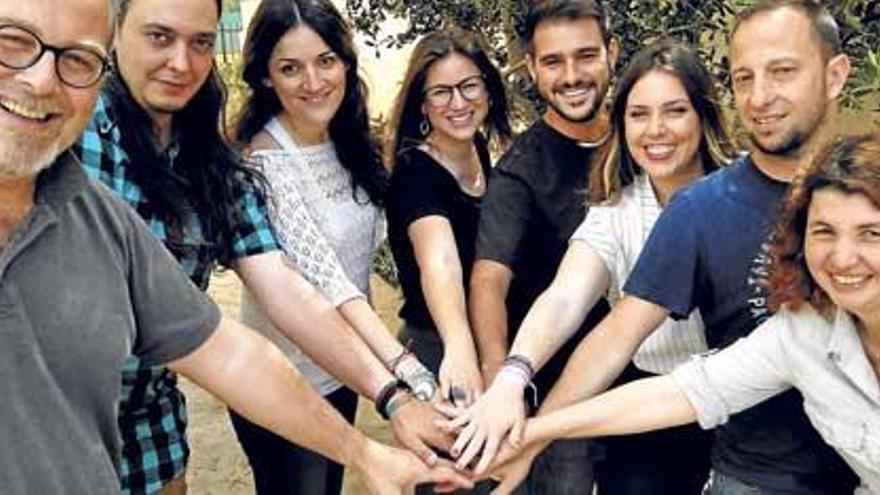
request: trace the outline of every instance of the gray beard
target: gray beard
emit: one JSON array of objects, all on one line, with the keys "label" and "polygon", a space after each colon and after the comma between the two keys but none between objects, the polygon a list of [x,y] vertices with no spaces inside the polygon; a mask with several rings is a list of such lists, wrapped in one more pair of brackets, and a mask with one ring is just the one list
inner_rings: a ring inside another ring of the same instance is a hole
[{"label": "gray beard", "polygon": [[36,143],[34,137],[17,133],[4,132],[0,129],[0,176],[12,178],[21,178],[31,176],[35,176],[41,171],[49,167],[61,152],[60,141],[56,138],[47,143]]}]

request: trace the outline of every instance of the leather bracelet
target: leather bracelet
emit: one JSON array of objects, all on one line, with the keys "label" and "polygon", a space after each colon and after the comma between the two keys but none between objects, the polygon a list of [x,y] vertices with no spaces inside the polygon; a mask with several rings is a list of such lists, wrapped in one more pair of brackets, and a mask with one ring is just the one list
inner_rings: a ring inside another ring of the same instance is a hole
[{"label": "leather bracelet", "polygon": [[409,391],[409,388],[407,384],[401,380],[395,380],[388,383],[382,387],[376,397],[375,406],[377,413],[387,421],[390,417],[388,410],[388,403],[398,391]]}]

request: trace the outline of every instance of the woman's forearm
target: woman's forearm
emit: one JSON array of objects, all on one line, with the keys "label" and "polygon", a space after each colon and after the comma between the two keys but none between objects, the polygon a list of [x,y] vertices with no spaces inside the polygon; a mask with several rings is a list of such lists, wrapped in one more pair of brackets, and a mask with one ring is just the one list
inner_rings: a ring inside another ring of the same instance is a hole
[{"label": "woman's forearm", "polygon": [[670,376],[660,376],[634,381],[595,397],[529,420],[525,432],[525,442],[545,442],[562,438],[579,438],[631,434],[661,429],[694,422],[697,414],[683,392]]},{"label": "woman's forearm", "polygon": [[359,297],[348,300],[337,306],[338,311],[361,337],[375,355],[386,365],[404,352],[404,346],[394,338],[374,310],[364,298]]}]

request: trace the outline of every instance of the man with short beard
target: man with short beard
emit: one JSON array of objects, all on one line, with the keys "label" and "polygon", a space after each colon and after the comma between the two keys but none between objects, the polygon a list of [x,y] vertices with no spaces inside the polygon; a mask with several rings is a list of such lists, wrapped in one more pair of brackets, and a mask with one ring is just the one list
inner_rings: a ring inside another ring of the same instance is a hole
[{"label": "man with short beard", "polygon": [[[543,117],[515,139],[494,170],[482,206],[476,250],[476,258],[470,283],[469,312],[479,350],[485,386],[490,385],[506,356],[517,329],[537,296],[551,283],[572,234],[585,216],[581,192],[587,188],[590,163],[594,150],[608,140],[610,129],[603,104],[618,51],[617,41],[612,38],[605,13],[598,3],[591,0],[553,0],[536,5],[528,14],[524,38],[528,52],[528,70],[547,107]],[[567,494],[587,493],[593,481],[588,441],[557,441],[532,473],[532,487],[539,493]],[[539,400],[552,386],[577,341],[609,310],[604,299],[589,314],[579,332],[535,377]]]},{"label": "man with short beard", "polygon": [[[579,346],[541,410],[542,414],[590,397],[609,387],[643,340],[669,316],[684,317],[699,308],[710,348],[724,348],[752,331],[770,316],[764,282],[768,260],[766,246],[781,200],[797,172],[820,145],[850,70],[849,60],[842,50],[837,24],[827,10],[814,0],[762,0],[739,14],[730,39],[730,68],[738,117],[754,146],[750,153],[677,194],[661,214],[624,287],[625,296]],[[858,480],[836,453],[823,442],[806,417],[799,392],[789,391],[735,416],[715,430],[711,476],[706,493],[713,495],[786,494],[836,495],[853,493]],[[509,472],[521,472],[540,448],[530,448]]]},{"label": "man with short beard", "polygon": [[[409,394],[321,294],[284,259],[270,225],[257,176],[225,142],[218,125],[225,101],[223,83],[214,65],[214,46],[222,5],[220,0],[115,0],[118,6],[113,68],[76,151],[89,175],[107,185],[137,211],[177,260],[196,286],[206,291],[212,270],[220,264],[235,270],[276,327],[322,367],[360,394],[374,401],[388,386],[401,399]],[[132,358],[124,364],[119,420],[123,443],[120,474],[123,494],[178,494],[186,492],[185,471],[189,450],[185,432],[187,420],[184,396],[177,386],[177,376],[164,367]],[[441,447],[449,440],[430,422],[436,414],[428,403],[408,400],[389,417],[398,439],[428,462],[437,457],[421,439]]]},{"label": "man with short beard", "polygon": [[118,495],[120,442],[117,416],[122,361],[132,353],[147,364],[167,364],[234,407],[239,413],[287,438],[361,471],[372,493],[400,493],[423,481],[471,485],[449,467],[428,470],[414,455],[371,441],[355,430],[310,387],[275,346],[256,333],[222,316],[218,308],[190,281],[136,213],[101,184],[89,180],[70,148],[88,120],[108,64],[112,14],[107,0],[0,0],[0,377],[0,389],[4,402],[0,410],[0,478],[4,495],[58,494],[77,495]]}]

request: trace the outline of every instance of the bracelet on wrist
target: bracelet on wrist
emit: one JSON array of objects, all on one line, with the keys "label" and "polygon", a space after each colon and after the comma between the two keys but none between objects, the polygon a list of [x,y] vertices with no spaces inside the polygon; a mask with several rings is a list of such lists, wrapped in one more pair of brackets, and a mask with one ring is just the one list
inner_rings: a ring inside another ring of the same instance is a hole
[{"label": "bracelet on wrist", "polygon": [[388,412],[389,403],[394,396],[400,391],[408,392],[409,388],[407,384],[401,380],[395,380],[388,383],[382,387],[376,397],[375,403],[375,407],[380,416],[387,420],[389,419],[390,415]]},{"label": "bracelet on wrist", "polygon": [[388,364],[388,368],[393,374],[397,375],[397,367],[408,357],[413,355],[410,348],[412,342],[411,338],[404,346],[402,350],[399,355],[392,359]]},{"label": "bracelet on wrist", "polygon": [[509,367],[514,367],[522,370],[529,379],[526,381],[531,381],[535,374],[535,369],[530,359],[525,356],[517,354],[511,354],[502,363],[502,368]]},{"label": "bracelet on wrist", "polygon": [[389,400],[385,411],[388,419],[392,418],[395,413],[405,404],[409,402],[415,398],[409,393],[399,393],[394,395],[393,395],[391,400]]}]

